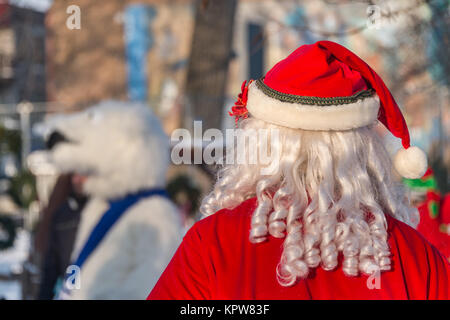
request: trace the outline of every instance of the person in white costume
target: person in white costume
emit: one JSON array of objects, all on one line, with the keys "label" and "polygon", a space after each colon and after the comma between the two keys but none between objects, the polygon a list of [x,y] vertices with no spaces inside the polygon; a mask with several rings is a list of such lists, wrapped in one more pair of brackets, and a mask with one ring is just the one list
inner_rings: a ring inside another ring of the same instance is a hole
[{"label": "person in white costume", "polygon": [[[73,273],[76,278],[75,285],[58,297],[73,299],[145,299],[169,261],[180,242],[183,233],[179,214],[175,206],[164,194],[164,189],[169,159],[169,141],[158,120],[146,106],[129,103],[108,101],[74,114],[52,116],[45,121],[46,136],[50,143],[49,157],[61,172],[75,172],[82,181],[82,190],[91,198],[82,213],[72,256],[74,263],[84,254],[84,263],[79,267],[80,273]],[[108,226],[99,227],[99,223],[115,202],[128,201],[130,197],[136,199]],[[87,243],[97,236],[97,242],[86,251]],[[104,230],[100,240],[97,233],[99,228]]]}]

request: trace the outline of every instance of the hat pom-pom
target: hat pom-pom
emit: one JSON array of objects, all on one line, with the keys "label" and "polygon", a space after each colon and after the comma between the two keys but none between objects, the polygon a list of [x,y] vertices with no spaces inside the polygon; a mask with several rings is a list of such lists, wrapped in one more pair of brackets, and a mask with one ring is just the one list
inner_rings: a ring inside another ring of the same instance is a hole
[{"label": "hat pom-pom", "polygon": [[427,158],[425,152],[416,146],[412,146],[407,149],[401,148],[396,154],[394,158],[394,166],[397,172],[403,177],[409,179],[418,179],[422,177],[425,173],[428,166],[427,162]]}]

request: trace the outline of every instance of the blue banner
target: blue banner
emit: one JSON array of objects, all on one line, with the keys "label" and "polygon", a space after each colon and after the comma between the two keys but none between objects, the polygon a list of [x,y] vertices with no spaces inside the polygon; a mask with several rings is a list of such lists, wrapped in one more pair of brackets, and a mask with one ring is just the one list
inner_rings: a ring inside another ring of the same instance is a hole
[{"label": "blue banner", "polygon": [[126,7],[124,15],[125,37],[125,45],[127,64],[128,90],[128,96],[131,101],[146,101],[148,94],[147,58],[148,52],[153,44],[153,36],[150,29],[150,22],[156,15],[155,9],[151,6],[144,4],[133,4]]}]

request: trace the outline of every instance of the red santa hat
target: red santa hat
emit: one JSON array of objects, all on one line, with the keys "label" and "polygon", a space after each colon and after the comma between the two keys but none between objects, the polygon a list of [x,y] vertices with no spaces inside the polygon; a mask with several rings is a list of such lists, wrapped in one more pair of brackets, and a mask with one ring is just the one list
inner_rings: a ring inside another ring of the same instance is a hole
[{"label": "red santa hat", "polygon": [[378,120],[395,136],[401,139],[404,148],[398,151],[394,159],[394,165],[399,174],[406,178],[414,179],[422,177],[428,167],[425,153],[417,147],[410,146],[410,137],[406,123],[396,102],[381,78],[359,57],[341,45],[330,41],[320,41],[310,45],[303,45],[277,64],[261,79],[243,84],[242,91],[230,115],[236,116],[236,120],[249,114],[254,117],[268,122],[287,127],[307,130],[336,131],[349,130],[369,125]]}]

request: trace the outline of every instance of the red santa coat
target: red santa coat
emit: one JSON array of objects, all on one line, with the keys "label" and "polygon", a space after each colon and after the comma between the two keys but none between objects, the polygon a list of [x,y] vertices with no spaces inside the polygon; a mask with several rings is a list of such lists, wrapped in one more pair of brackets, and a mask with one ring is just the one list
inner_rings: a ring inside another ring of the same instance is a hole
[{"label": "red santa coat", "polygon": [[264,243],[254,244],[249,242],[249,235],[251,215],[257,204],[256,199],[251,198],[232,210],[224,209],[198,222],[188,231],[176,253],[147,299],[326,299],[450,299],[450,266],[437,250],[431,245],[414,229],[391,217],[387,216],[389,240],[392,256],[392,270],[380,273],[379,289],[367,286],[368,276],[349,277],[345,275],[340,267],[333,271],[326,271],[319,267],[312,271],[309,277],[290,287],[281,287],[276,278],[276,268],[282,252],[283,239],[271,237]]}]

